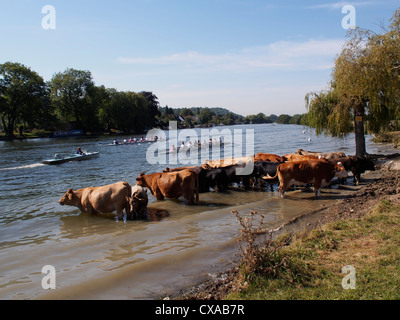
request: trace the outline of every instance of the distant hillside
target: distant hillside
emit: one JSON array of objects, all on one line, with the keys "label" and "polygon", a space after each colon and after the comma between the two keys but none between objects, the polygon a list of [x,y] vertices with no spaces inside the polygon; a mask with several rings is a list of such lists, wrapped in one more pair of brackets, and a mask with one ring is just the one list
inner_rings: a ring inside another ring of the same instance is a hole
[{"label": "distant hillside", "polygon": [[[202,107],[190,107],[176,108],[160,107],[159,110],[163,114],[166,108],[167,108],[173,111],[175,115],[181,115],[182,111],[185,110],[185,111],[190,110],[193,114],[194,115],[199,115],[202,109],[205,109]],[[207,108],[218,116],[225,116],[230,113],[239,118],[244,118],[243,116],[232,112],[229,110],[225,108],[217,107],[213,107],[211,108]]]}]

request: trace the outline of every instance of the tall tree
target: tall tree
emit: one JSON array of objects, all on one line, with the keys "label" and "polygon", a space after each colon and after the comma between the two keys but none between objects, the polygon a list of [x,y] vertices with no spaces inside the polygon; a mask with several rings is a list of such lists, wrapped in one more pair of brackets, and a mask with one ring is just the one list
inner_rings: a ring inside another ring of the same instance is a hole
[{"label": "tall tree", "polygon": [[157,123],[157,119],[161,114],[158,109],[159,108],[159,104],[157,96],[152,92],[144,91],[142,91],[138,93],[141,94],[145,99],[147,106],[147,112],[149,116],[148,120],[148,124],[150,127],[154,127]]},{"label": "tall tree", "polygon": [[61,118],[66,119],[69,124],[74,123],[77,129],[89,130],[96,126],[97,118],[97,113],[96,106],[91,101],[90,96],[93,95],[95,88],[91,73],[89,71],[85,71],[68,68],[66,71],[55,74],[50,81],[49,85],[51,92],[51,98],[54,105]]},{"label": "tall tree", "polygon": [[38,120],[40,115],[44,116],[45,109],[44,109],[47,92],[45,83],[43,78],[29,68],[19,63],[6,62],[0,65],[0,116],[3,128],[7,136],[13,137],[15,128],[18,122],[23,123],[33,124]]},{"label": "tall tree", "polygon": [[206,107],[202,109],[199,114],[199,120],[201,124],[206,124],[211,121],[212,117],[216,114],[210,110],[210,109]]},{"label": "tall tree", "polygon": [[365,136],[365,130],[375,133],[386,130],[391,122],[399,120],[400,112],[399,108],[400,96],[400,9],[397,9],[392,17],[389,31],[379,34],[373,32],[369,30],[357,29],[349,32],[350,39],[346,42],[340,54],[336,59],[329,91],[319,93],[307,93],[306,98],[306,106],[308,110],[308,117],[309,125],[317,128],[317,132],[325,131],[334,136],[340,136],[355,130],[356,155],[362,157],[366,155]]}]

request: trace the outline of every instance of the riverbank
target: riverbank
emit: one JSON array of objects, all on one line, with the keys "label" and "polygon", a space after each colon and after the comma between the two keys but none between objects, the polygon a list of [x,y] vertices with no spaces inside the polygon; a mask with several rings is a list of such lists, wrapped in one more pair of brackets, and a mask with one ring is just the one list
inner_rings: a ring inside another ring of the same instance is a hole
[{"label": "riverbank", "polygon": [[389,143],[393,145],[395,147],[393,148],[398,148],[400,145],[400,131],[389,131],[380,134],[373,138],[372,141],[376,143]]},{"label": "riverbank", "polygon": [[[211,300],[227,299],[260,300],[273,299],[399,299],[399,280],[397,274],[400,268],[400,255],[397,250],[400,239],[398,228],[400,221],[400,157],[387,157],[378,159],[377,171],[371,173],[372,181],[330,206],[294,219],[278,228],[258,237],[259,242],[255,241],[250,245],[243,244],[241,262],[233,268],[223,273],[216,275],[209,281],[190,288],[176,299],[204,299]],[[343,267],[348,265],[353,266],[356,274],[356,289],[346,290],[341,285],[345,274],[341,273]],[[254,234],[258,232],[257,227],[242,226],[243,241],[255,239]]]}]

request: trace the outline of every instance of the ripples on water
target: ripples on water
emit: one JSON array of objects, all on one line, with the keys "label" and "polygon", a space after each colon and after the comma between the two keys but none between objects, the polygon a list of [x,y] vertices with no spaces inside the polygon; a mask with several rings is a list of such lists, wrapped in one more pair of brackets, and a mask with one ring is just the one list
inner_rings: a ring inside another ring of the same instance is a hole
[{"label": "ripples on water", "polygon": [[[76,189],[113,183],[124,180],[134,185],[137,176],[143,171],[149,173],[162,171],[167,165],[148,165],[145,155],[148,145],[105,146],[112,141],[100,138],[43,139],[7,142],[0,142],[0,261],[0,293],[0,298],[31,298],[43,294],[35,282],[40,276],[40,266],[53,262],[65,277],[64,282],[60,281],[62,288],[76,283],[79,275],[90,278],[92,274],[141,265],[144,261],[154,266],[168,253],[169,257],[198,250],[203,246],[209,251],[213,241],[219,250],[230,241],[237,232],[237,223],[230,213],[231,209],[240,207],[245,213],[255,209],[269,211],[271,224],[282,221],[286,213],[278,199],[276,192],[230,192],[226,194],[209,193],[200,195],[200,205],[188,207],[179,200],[170,200],[158,202],[150,195],[150,207],[169,210],[170,216],[158,222],[134,221],[115,223],[112,214],[90,217],[81,213],[74,207],[60,206],[57,201],[69,188]],[[317,137],[304,133],[302,126],[269,124],[222,127],[216,129],[254,129],[254,153],[261,152],[273,153],[281,155],[293,152],[300,148],[315,151],[342,151],[354,155],[354,135],[341,140],[323,136]],[[89,151],[100,151],[100,157],[87,161],[66,163],[54,166],[43,165],[42,160],[53,157],[54,153],[71,153],[79,146]],[[371,143],[368,138],[367,151],[378,154],[380,147]],[[15,283],[26,283],[20,288]]]}]

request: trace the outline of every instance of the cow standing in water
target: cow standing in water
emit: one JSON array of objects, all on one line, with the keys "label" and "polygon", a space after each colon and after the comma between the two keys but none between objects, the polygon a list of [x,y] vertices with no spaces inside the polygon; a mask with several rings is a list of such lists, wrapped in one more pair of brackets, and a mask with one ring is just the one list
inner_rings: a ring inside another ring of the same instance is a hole
[{"label": "cow standing in water", "polygon": [[325,160],[308,160],[304,161],[287,162],[279,165],[277,169],[277,174],[273,177],[268,176],[263,178],[266,180],[273,180],[278,177],[280,185],[279,186],[279,193],[283,199],[286,189],[293,185],[299,185],[314,184],[314,190],[316,198],[320,197],[320,188],[329,185],[333,177],[344,178],[348,176],[344,167],[340,162],[336,164],[330,163]]},{"label": "cow standing in water", "polygon": [[353,183],[358,186],[361,180],[361,174],[365,172],[366,171],[375,171],[375,166],[373,161],[369,159],[362,158],[355,156],[346,156],[346,157],[330,159],[329,161],[332,163],[336,163],[341,162],[344,166],[347,172],[351,171],[353,175]]},{"label": "cow standing in water", "polygon": [[137,185],[149,188],[151,193],[158,200],[162,200],[166,198],[173,198],[177,199],[182,196],[184,197],[187,204],[192,206],[195,202],[195,192],[196,194],[196,203],[199,199],[199,190],[198,175],[191,169],[185,169],[180,171],[157,173],[146,175],[142,172],[137,179]]},{"label": "cow standing in water", "polygon": [[90,214],[103,213],[111,213],[116,211],[118,219],[124,219],[124,210],[127,217],[130,213],[130,208],[128,199],[132,196],[131,187],[127,182],[123,181],[118,183],[97,187],[90,187],[78,190],[69,189],[58,202],[62,205],[68,205],[78,207],[82,212]]},{"label": "cow standing in water", "polygon": [[128,198],[129,203],[130,207],[130,217],[132,220],[136,218],[144,219],[147,215],[147,210],[148,200],[147,189],[144,188],[138,185],[134,185],[136,186],[132,186],[132,196]]}]

